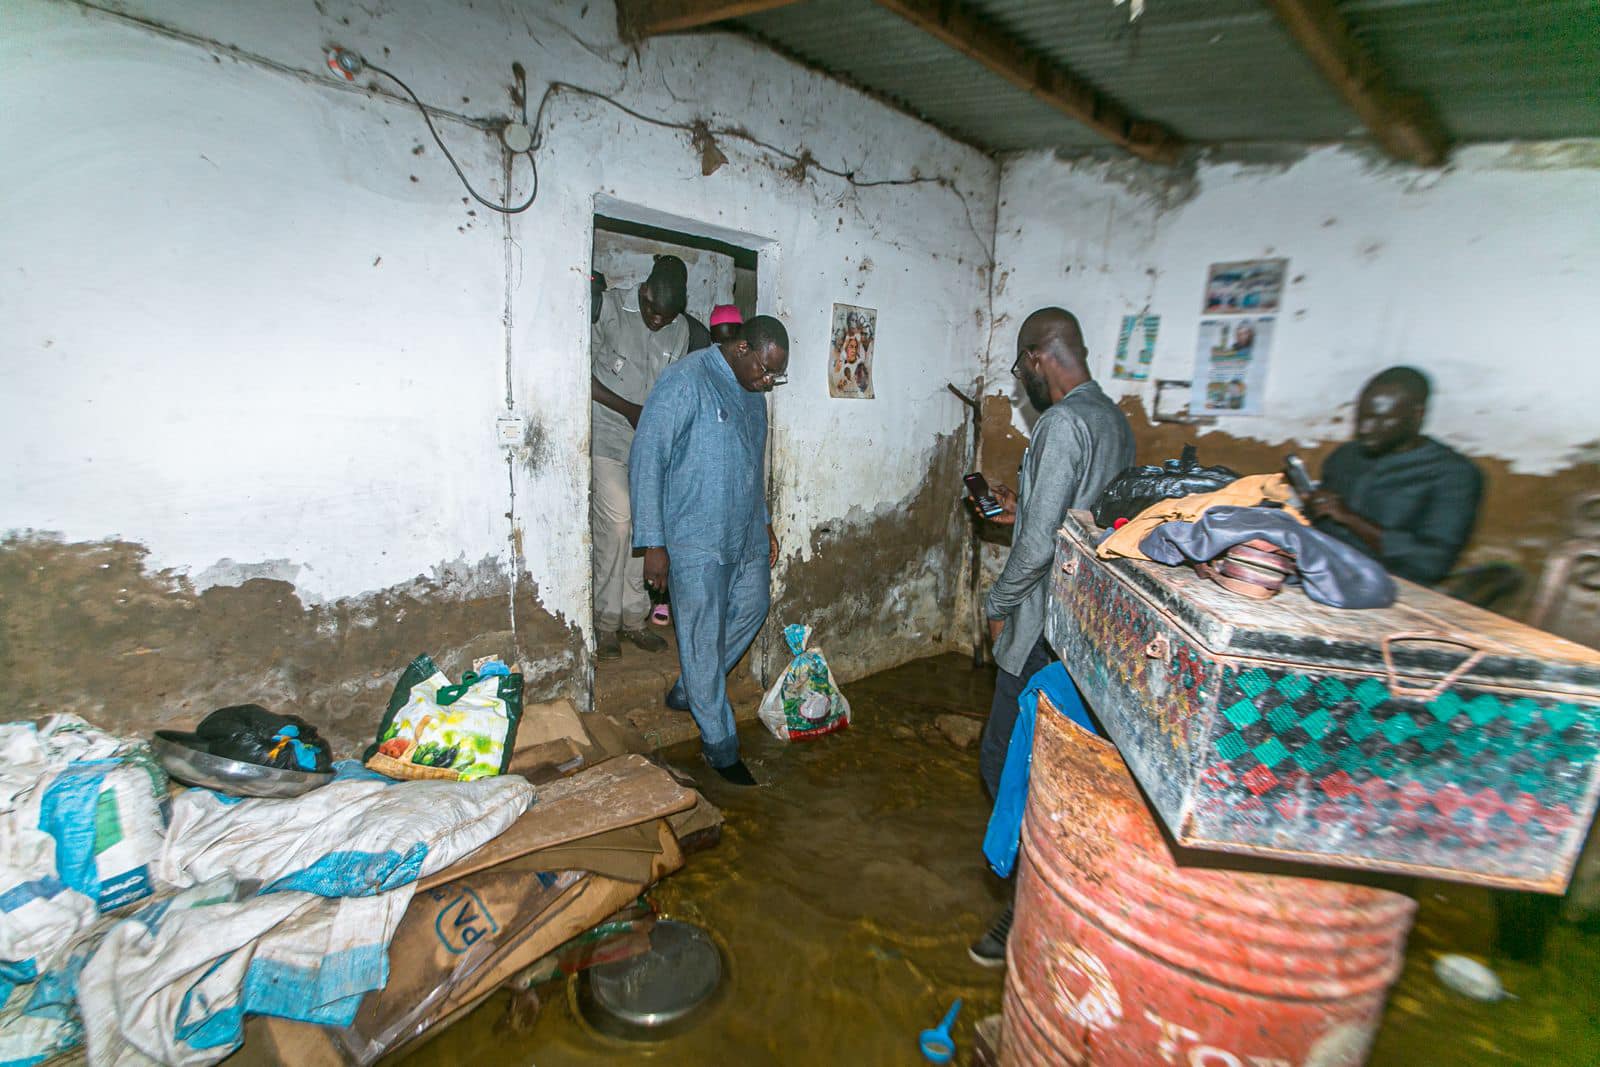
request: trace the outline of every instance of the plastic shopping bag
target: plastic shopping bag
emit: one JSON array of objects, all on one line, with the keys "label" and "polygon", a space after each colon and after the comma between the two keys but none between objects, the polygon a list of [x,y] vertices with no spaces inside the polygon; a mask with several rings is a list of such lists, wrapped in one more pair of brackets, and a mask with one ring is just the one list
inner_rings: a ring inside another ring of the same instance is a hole
[{"label": "plastic shopping bag", "polygon": [[418,656],[400,675],[379,728],[377,742],[365,752],[365,765],[390,777],[413,779],[450,779],[466,781],[507,772],[522,711],[523,677],[518,673],[497,673],[506,669],[495,659],[481,665],[483,673],[467,672],[459,685],[453,685],[427,655]]},{"label": "plastic shopping bag", "polygon": [[839,688],[821,651],[806,648],[812,632],[809,626],[792,624],[784,628],[785,639],[795,658],[765,696],[758,712],[761,721],[779,738],[785,740],[809,739],[840,731],[850,724],[850,706]]}]

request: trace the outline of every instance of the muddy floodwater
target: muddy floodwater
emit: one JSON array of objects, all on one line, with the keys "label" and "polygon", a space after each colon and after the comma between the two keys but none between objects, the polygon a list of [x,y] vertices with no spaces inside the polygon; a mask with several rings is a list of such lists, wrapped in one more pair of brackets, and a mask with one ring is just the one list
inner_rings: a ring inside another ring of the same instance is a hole
[{"label": "muddy floodwater", "polygon": [[[763,787],[737,790],[699,769],[695,745],[667,752],[670,761],[693,774],[727,819],[721,844],[660,884],[651,895],[662,914],[703,925],[721,942],[731,972],[726,990],[697,1028],[656,1044],[625,1043],[598,1034],[578,1017],[569,987],[545,986],[543,1012],[529,1033],[512,1036],[500,1026],[508,999],[503,992],[403,1060],[410,1067],[511,1065],[574,1067],[636,1060],[664,1066],[920,1064],[915,1038],[959,996],[966,1004],[954,1032],[965,1063],[976,1019],[1000,1010],[1002,973],[978,968],[967,959],[966,946],[991,921],[1004,899],[1002,883],[987,872],[979,848],[989,809],[977,773],[976,743],[963,751],[946,735],[962,733],[952,715],[982,723],[992,690],[992,677],[959,655],[917,662],[845,687],[856,716],[851,730],[813,742],[784,745],[755,724],[741,730],[746,758]],[[1383,1067],[1486,1067],[1513,1064],[1587,1067],[1600,1063],[1600,936],[1557,923],[1539,965],[1494,959],[1494,920],[1487,891],[1418,882],[1419,916],[1402,978],[1393,990],[1371,1063]],[[1466,953],[1491,964],[1517,999],[1483,1005],[1444,989],[1433,976],[1433,960],[1442,952]]]}]

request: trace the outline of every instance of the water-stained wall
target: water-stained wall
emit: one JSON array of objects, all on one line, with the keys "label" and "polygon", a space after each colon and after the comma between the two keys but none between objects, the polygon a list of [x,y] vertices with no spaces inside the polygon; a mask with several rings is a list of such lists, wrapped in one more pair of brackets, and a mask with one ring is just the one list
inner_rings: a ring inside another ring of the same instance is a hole
[{"label": "water-stained wall", "polygon": [[[786,552],[775,584],[786,621],[855,624],[850,670],[886,668],[944,625],[945,574],[963,565],[949,522],[918,524],[915,566],[905,538],[870,535],[938,482],[953,509],[960,473],[944,458],[964,412],[942,383],[972,384],[985,342],[996,164],[920,123],[738,37],[712,33],[621,44],[611,5],[314,1],[273,5],[17,0],[0,10],[0,171],[15,209],[0,220],[0,340],[8,402],[0,430],[0,674],[23,694],[17,715],[71,706],[113,726],[137,728],[249,699],[303,711],[353,741],[373,722],[395,671],[420,650],[453,662],[486,650],[519,657],[540,690],[588,694],[588,275],[595,210],[761,248],[760,310],[781,316],[792,334],[791,382],[773,399],[773,515]],[[523,108],[538,131],[538,195],[529,211],[504,219],[469,197],[400,89],[370,71],[349,85],[326,70],[323,48],[335,41],[398,73],[434,109],[434,123],[480,194],[519,201],[534,187],[528,158],[507,154],[493,131]],[[832,302],[878,308],[877,401],[828,400],[824,368]],[[879,584],[901,610],[868,614],[838,609],[819,577],[846,561],[908,582]],[[502,444],[498,417],[521,418],[521,440]],[[527,93],[513,91],[515,61],[527,71]]]},{"label": "water-stained wall", "polygon": [[[1313,465],[1348,436],[1356,392],[1369,375],[1396,362],[1422,366],[1435,382],[1427,432],[1472,456],[1487,476],[1487,493],[1467,561],[1510,560],[1536,579],[1548,551],[1569,534],[1568,502],[1579,492],[1600,490],[1600,432],[1592,398],[1600,393],[1600,331],[1593,314],[1600,281],[1600,141],[1473,146],[1457,150],[1448,167],[1426,171],[1390,164],[1356,149],[1214,152],[1169,171],[1126,162],[1032,154],[1006,161],[1002,177],[991,377],[1010,365],[1019,320],[1039,305],[1064,304],[1082,318],[1094,372],[1132,417],[1143,462],[1172,457],[1193,440],[1203,459],[1250,471],[1277,470],[1286,451],[1297,451]],[[1193,426],[1151,422],[1154,379],[1191,379],[1206,270],[1210,263],[1287,256],[1290,273],[1268,373],[1264,414]],[[1111,379],[1120,317],[1146,310],[1162,317],[1149,383]],[[1579,639],[1600,640],[1592,617],[1577,609],[1560,628]]]}]

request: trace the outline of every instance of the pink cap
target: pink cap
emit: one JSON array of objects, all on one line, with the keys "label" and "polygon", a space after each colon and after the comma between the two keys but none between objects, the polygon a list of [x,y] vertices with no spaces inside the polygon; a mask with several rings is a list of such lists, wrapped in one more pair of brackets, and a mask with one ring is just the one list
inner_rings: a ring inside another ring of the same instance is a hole
[{"label": "pink cap", "polygon": [[743,321],[742,316],[738,308],[733,305],[718,305],[713,308],[710,316],[709,327],[715,327],[728,324],[742,325]]}]

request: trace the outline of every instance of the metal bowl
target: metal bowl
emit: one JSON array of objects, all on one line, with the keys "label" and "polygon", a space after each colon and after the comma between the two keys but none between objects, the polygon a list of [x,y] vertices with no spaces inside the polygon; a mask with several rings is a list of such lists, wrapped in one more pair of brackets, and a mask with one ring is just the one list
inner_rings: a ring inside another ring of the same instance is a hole
[{"label": "metal bowl", "polygon": [[334,780],[333,772],[307,772],[274,768],[214,755],[190,744],[193,735],[171,730],[157,730],[152,741],[152,751],[172,778],[193,786],[199,786],[238,796],[284,798],[299,796]]},{"label": "metal bowl", "polygon": [[714,1000],[723,983],[725,972],[721,951],[708,933],[698,926],[675,920],[658,920],[651,932],[649,950],[638,956],[597,966],[581,973],[578,994],[580,1009],[589,1023],[608,1035],[633,1040],[654,1040],[680,1033],[700,1020],[701,1009]]}]

